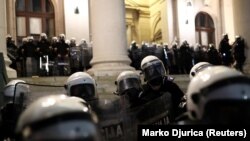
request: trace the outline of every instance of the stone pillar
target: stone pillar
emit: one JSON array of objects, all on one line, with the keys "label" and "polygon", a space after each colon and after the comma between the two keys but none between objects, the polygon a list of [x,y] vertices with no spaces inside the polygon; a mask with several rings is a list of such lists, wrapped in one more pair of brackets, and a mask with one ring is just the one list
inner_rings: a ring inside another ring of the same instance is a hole
[{"label": "stone pillar", "polygon": [[125,21],[125,7],[124,0],[91,0],[90,3],[91,27],[93,43],[93,58],[91,62],[92,68],[88,72],[95,75],[116,75],[124,70],[134,70],[129,65],[131,61],[128,57],[127,50],[126,28]]},{"label": "stone pillar", "polygon": [[9,17],[5,20],[7,20],[7,33],[11,35],[14,40],[16,41],[16,13],[15,4],[15,0],[6,0],[6,4],[7,6],[6,13],[7,11],[6,16]]},{"label": "stone pillar", "polygon": [[6,13],[6,0],[1,0],[0,5],[0,34],[0,52],[1,52],[4,54],[4,58],[6,67],[7,74],[9,78],[16,78],[17,76],[17,75],[16,71],[10,68],[9,66],[11,63],[11,62],[7,56],[6,41],[7,29],[6,18],[7,20]]},{"label": "stone pillar", "polygon": [[244,66],[244,72],[248,74],[250,74],[250,25],[249,27],[250,20],[250,16],[248,15],[249,11],[250,0],[233,0],[234,16],[235,34],[238,35],[242,36],[245,40],[246,46],[247,44],[246,51],[246,55],[247,57],[246,62]]}]

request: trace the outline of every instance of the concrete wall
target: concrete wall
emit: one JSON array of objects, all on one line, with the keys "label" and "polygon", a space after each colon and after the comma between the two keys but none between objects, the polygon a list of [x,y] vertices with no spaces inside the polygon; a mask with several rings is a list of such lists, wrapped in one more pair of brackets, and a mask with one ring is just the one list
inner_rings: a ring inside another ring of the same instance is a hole
[{"label": "concrete wall", "polygon": [[222,13],[223,17],[222,20],[224,20],[223,31],[223,33],[227,33],[229,38],[229,43],[233,43],[235,39],[235,35],[234,22],[233,23],[234,19],[234,15],[233,17],[234,12],[233,7],[233,0],[223,0],[223,9]]},{"label": "concrete wall", "polygon": [[[181,42],[186,39],[189,43],[194,45],[197,42],[195,38],[195,19],[196,15],[200,12],[205,12],[209,14],[212,18],[215,26],[215,40],[217,47],[222,37],[223,32],[224,33],[228,33],[232,38],[234,36],[233,19],[231,16],[228,15],[232,14],[232,1],[230,0],[219,1],[217,0],[203,0],[205,1],[197,0],[190,0],[192,4],[191,6],[187,6],[187,0],[177,0],[178,17],[179,37],[179,41]],[[227,13],[225,18],[222,18],[226,15],[223,13]],[[226,1],[224,6],[224,1]],[[224,29],[222,28],[225,27]]]},{"label": "concrete wall", "polygon": [[234,10],[234,15],[235,19],[234,20],[235,29],[235,33],[242,36],[245,40],[247,46],[246,47],[246,53],[245,51],[247,58],[246,64],[244,70],[244,71],[249,74],[250,72],[250,51],[249,47],[250,43],[250,25],[249,27],[250,20],[250,16],[248,15],[249,11],[250,0],[233,0]]},{"label": "concrete wall", "polygon": [[152,38],[153,40],[155,33],[156,35],[157,31],[161,30],[162,34],[162,40],[159,42],[168,42],[169,35],[168,34],[168,16],[167,5],[167,1],[165,0],[151,0],[150,5],[150,13],[151,31]]},{"label": "concrete wall", "polygon": [[192,6],[187,7],[187,4],[185,0],[179,0],[177,1],[178,11],[178,18],[179,24],[178,22],[179,30],[179,37],[178,39],[181,44],[184,40],[187,40],[190,44],[190,45],[195,43],[195,9],[194,3],[192,0]]},{"label": "concrete wall", "polygon": [[141,44],[142,41],[145,41],[150,42],[152,37],[151,32],[150,19],[149,4],[149,0],[125,0],[126,8],[126,17],[127,31],[127,35],[128,47],[131,43],[131,41],[135,40],[139,44]]},{"label": "concrete wall", "polygon": [[[87,0],[64,0],[64,5],[65,23],[65,30],[66,38],[69,39],[73,37],[75,37],[78,43],[82,38],[86,39],[86,41],[89,41],[89,34],[90,36],[89,29],[90,29],[89,26],[89,1]],[[79,14],[77,14],[76,15],[75,10],[77,6],[79,10]],[[100,24],[102,24],[101,22]],[[107,18],[108,20],[108,17]]]}]

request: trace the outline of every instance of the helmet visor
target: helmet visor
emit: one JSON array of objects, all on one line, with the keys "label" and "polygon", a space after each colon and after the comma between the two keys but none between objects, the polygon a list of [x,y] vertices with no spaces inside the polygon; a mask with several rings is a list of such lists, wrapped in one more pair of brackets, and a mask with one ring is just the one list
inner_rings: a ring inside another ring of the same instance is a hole
[{"label": "helmet visor", "polygon": [[127,78],[129,79],[125,79],[118,82],[118,91],[120,95],[121,95],[125,94],[125,90],[126,91],[130,89],[134,89],[132,88],[139,90],[141,86],[140,85],[140,80],[135,78]]},{"label": "helmet visor", "polygon": [[94,98],[95,96],[95,89],[93,85],[91,84],[81,84],[73,86],[72,86],[70,90],[70,91],[71,96],[74,96],[82,98],[85,100],[89,100]]},{"label": "helmet visor", "polygon": [[164,67],[162,63],[163,62],[160,62],[156,61],[158,62],[153,62],[152,65],[149,65],[143,69],[143,72],[145,76],[144,76],[147,81],[149,81],[156,78],[163,76],[167,75],[166,74],[165,68]]},{"label": "helmet visor", "polygon": [[250,124],[250,119],[249,121],[250,115],[250,109],[249,111],[250,105],[250,100],[245,101],[239,100],[215,100],[217,101],[213,101],[209,102],[205,108],[204,115],[204,119],[208,120],[210,122],[217,124]]}]

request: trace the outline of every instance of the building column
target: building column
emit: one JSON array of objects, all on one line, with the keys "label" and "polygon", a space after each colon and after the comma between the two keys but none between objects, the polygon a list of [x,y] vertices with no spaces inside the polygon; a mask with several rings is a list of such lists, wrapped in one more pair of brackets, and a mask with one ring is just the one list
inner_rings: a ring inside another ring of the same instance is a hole
[{"label": "building column", "polygon": [[127,45],[129,45],[132,41],[132,23],[128,23],[127,26]]},{"label": "building column", "polygon": [[5,15],[9,18],[5,19],[7,20],[7,33],[11,35],[14,40],[16,41],[16,13],[15,4],[15,0],[6,0],[7,9],[6,10],[7,14]]},{"label": "building column", "polygon": [[250,1],[248,0],[233,0],[234,15],[234,19],[235,31],[236,35],[240,35],[241,36],[245,39],[246,47],[245,53],[247,58],[244,67],[244,71],[245,73],[250,74],[250,25],[249,27],[250,20],[250,16],[247,14],[249,13],[249,9]]},{"label": "building column", "polygon": [[125,21],[125,7],[124,0],[91,0],[90,3],[91,26],[93,45],[93,58],[91,62],[92,68],[88,72],[95,75],[116,75],[122,71],[127,70],[133,70],[133,68],[129,66],[130,62],[132,61],[128,58],[127,49],[126,26]]},{"label": "building column", "polygon": [[0,31],[0,53],[1,51],[4,55],[4,57],[6,68],[7,74],[9,78],[16,78],[17,76],[17,75],[16,71],[10,68],[9,66],[11,63],[11,62],[7,56],[6,40],[7,30],[7,25],[6,8],[6,0],[4,0],[0,2]]}]

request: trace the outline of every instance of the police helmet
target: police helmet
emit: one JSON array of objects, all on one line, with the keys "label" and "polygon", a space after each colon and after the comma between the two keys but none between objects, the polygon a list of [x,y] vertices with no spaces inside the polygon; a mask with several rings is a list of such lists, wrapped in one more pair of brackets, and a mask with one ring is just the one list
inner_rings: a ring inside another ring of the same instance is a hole
[{"label": "police helmet", "polygon": [[58,40],[58,39],[55,35],[53,38],[52,36],[52,41],[55,42],[59,41]]},{"label": "police helmet", "polygon": [[25,102],[20,100],[25,100],[25,99],[30,91],[29,85],[27,85],[25,81],[21,80],[11,80],[4,88],[3,92],[4,96],[4,100],[6,103],[11,101],[15,100],[14,102],[18,104],[24,104],[19,102]]},{"label": "police helmet", "polygon": [[195,43],[197,44],[194,46],[194,51],[199,51],[201,49],[201,45],[199,43]]},{"label": "police helmet", "polygon": [[13,38],[12,37],[9,33],[7,36],[6,34],[6,40],[9,41]]},{"label": "police helmet", "polygon": [[197,72],[198,74],[201,70],[202,71],[208,67],[212,66],[213,65],[207,62],[200,62],[198,63],[192,67],[192,69],[190,71],[189,75],[190,79],[191,79],[197,75]]},{"label": "police helmet", "polygon": [[88,73],[84,72],[77,72],[73,74],[67,79],[67,81],[65,85],[66,90],[68,95],[73,96],[75,96],[83,98],[83,99],[89,101],[87,100],[92,100],[97,98],[96,92],[97,93],[96,87],[96,83],[95,81]]},{"label": "police helmet", "polygon": [[86,40],[87,39],[81,39],[80,44],[87,43]]},{"label": "police helmet", "polygon": [[[164,44],[163,42],[163,48],[169,48],[168,45],[169,44],[165,42]],[[171,45],[170,48],[172,48]]]},{"label": "police helmet", "polygon": [[139,74],[135,73],[137,72],[129,71],[124,71],[122,72],[121,72],[117,78],[116,82],[117,88],[117,94],[119,95],[123,95],[128,91],[133,90],[131,89],[138,90],[138,92],[141,88],[141,80]]},{"label": "police helmet", "polygon": [[97,127],[97,118],[90,108],[83,99],[76,97],[72,98],[65,95],[51,95],[40,98],[31,104],[21,115],[18,121],[16,128],[16,132],[22,140],[26,141],[55,140],[90,140],[97,141],[99,137],[99,133]]},{"label": "police helmet", "polygon": [[65,40],[65,34],[60,34],[59,37],[60,40]]},{"label": "police helmet", "polygon": [[76,39],[77,38],[73,37],[70,39],[70,43],[76,43]]},{"label": "police helmet", "polygon": [[241,40],[241,36],[240,35],[236,35],[235,38],[236,41],[240,41]]},{"label": "police helmet", "polygon": [[34,41],[34,37],[32,36],[28,36],[27,38],[29,42],[30,42]]},{"label": "police helmet", "polygon": [[28,42],[28,38],[22,38],[22,43],[27,43]]},{"label": "police helmet", "polygon": [[47,39],[47,37],[46,33],[41,33],[40,36],[41,39]]},{"label": "police helmet", "polygon": [[223,39],[227,39],[228,41],[228,35],[229,34],[225,33],[221,36],[223,36]]},{"label": "police helmet", "polygon": [[134,40],[130,43],[132,44],[136,44],[136,41]]},{"label": "police helmet", "polygon": [[187,39],[186,41],[185,39],[182,43],[182,45],[188,45]]},{"label": "police helmet", "polygon": [[210,43],[209,46],[209,48],[214,48],[214,44]]},{"label": "police helmet", "polygon": [[68,40],[65,40],[65,43],[69,45],[70,45],[70,40],[66,39]]},{"label": "police helmet", "polygon": [[155,85],[150,82],[159,82],[158,80],[162,79],[162,77],[166,76],[166,71],[164,66],[161,60],[155,56],[150,55],[146,57],[142,60],[141,65],[142,72],[144,75],[144,77],[145,81],[146,81],[152,84],[153,85]]},{"label": "police helmet", "polygon": [[213,123],[230,123],[245,122],[249,123],[250,111],[249,113],[250,99],[250,81],[247,77],[242,75],[242,73],[234,69],[229,68],[224,66],[214,66],[216,67],[211,67],[201,72],[196,76],[192,79],[188,87],[187,96],[187,109],[189,113],[189,118],[196,120],[201,120],[206,119]]}]

